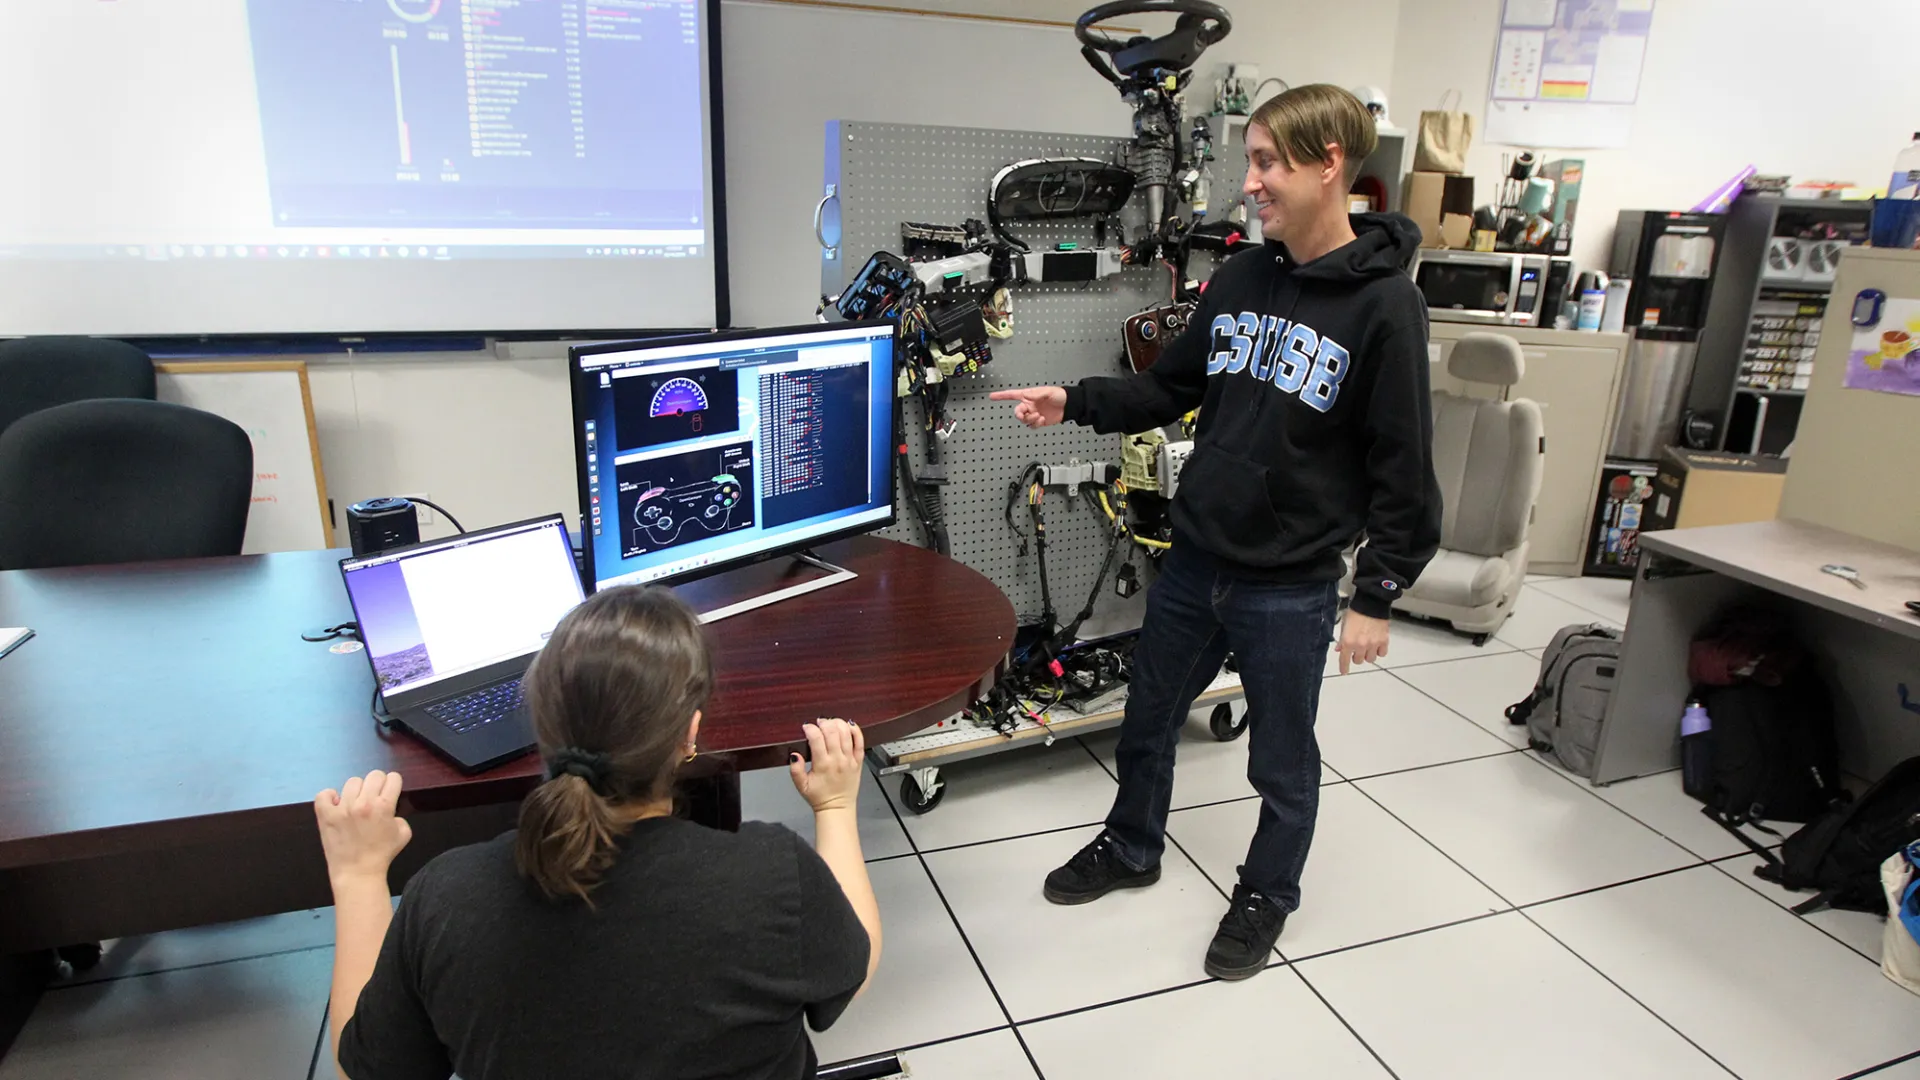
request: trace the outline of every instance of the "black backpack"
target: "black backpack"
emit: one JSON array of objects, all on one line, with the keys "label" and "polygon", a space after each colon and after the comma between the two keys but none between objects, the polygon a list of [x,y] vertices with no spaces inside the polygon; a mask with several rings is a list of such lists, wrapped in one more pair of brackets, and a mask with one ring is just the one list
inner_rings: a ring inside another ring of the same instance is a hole
[{"label": "black backpack", "polygon": [[1792,909],[1802,915],[1826,906],[1886,915],[1887,909],[1879,868],[1887,858],[1920,838],[1920,756],[1899,763],[1854,802],[1837,806],[1786,839],[1778,857],[1739,834],[1767,863],[1754,871],[1757,876],[1796,890],[1818,889],[1818,895]]},{"label": "black backpack", "polygon": [[1803,670],[1774,687],[1746,681],[1705,690],[1701,697],[1712,723],[1708,735],[1711,783],[1708,791],[1695,793],[1706,805],[1710,815],[1729,827],[1764,821],[1810,822],[1824,813],[1844,796],[1839,784],[1838,755],[1831,702],[1819,678]]}]

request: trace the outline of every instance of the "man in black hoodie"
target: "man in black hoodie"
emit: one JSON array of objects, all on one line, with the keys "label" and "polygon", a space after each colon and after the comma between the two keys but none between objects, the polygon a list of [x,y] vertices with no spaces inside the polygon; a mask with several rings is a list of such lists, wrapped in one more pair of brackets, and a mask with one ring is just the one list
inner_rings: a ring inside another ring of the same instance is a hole
[{"label": "man in black hoodie", "polygon": [[1195,700],[1232,652],[1245,689],[1250,729],[1249,779],[1262,798],[1258,825],[1230,905],[1206,954],[1205,971],[1224,980],[1250,977],[1274,960],[1273,946],[1300,897],[1299,883],[1317,816],[1320,762],[1313,726],[1347,550],[1359,539],[1353,597],[1339,637],[1340,671],[1385,656],[1391,603],[1417,578],[1438,546],[1442,502],[1432,466],[1426,306],[1402,268],[1421,241],[1417,227],[1399,214],[1347,215],[1346,195],[1361,162],[1377,145],[1374,120],[1357,98],[1334,86],[1293,88],[1260,106],[1247,124],[1247,196],[1257,204],[1265,245],[1227,260],[1216,272],[1187,331],[1144,374],[998,393],[1031,428],[1072,420],[1106,433],[1160,428],[1199,406],[1198,432],[1170,509],[1175,539],[1149,596],[1116,757],[1120,789],[1101,835],[1045,880],[1047,899],[1069,905],[1158,881],[1178,734]]}]

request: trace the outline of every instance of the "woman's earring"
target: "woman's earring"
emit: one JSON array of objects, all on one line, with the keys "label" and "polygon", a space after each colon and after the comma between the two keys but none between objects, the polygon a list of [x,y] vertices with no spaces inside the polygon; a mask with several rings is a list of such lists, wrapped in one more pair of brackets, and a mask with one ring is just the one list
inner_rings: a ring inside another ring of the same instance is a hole
[{"label": "woman's earring", "polygon": [[697,745],[689,744],[687,756],[683,759],[683,763],[688,763],[693,761],[698,755]]}]

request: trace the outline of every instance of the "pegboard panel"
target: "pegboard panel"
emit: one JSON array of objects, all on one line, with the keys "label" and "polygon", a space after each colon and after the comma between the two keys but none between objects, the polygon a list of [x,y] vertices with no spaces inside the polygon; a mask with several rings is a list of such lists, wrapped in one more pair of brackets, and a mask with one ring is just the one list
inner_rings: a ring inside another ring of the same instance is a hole
[{"label": "pegboard panel", "polygon": [[[994,362],[981,372],[952,380],[947,413],[958,425],[943,445],[945,514],[954,557],[988,576],[1009,596],[1023,623],[1037,619],[1042,609],[1037,560],[1030,544],[1025,556],[1004,518],[1008,487],[1028,463],[1120,462],[1121,438],[1070,425],[1032,432],[1016,422],[1009,404],[987,399],[992,390],[1044,384],[1070,385],[1088,376],[1123,374],[1121,327],[1128,315],[1168,301],[1172,283],[1166,268],[1137,267],[1097,283],[1028,285],[1013,289],[1013,338],[993,341]],[[822,250],[822,294],[836,296],[875,250],[901,253],[900,224],[905,221],[956,225],[970,218],[984,220],[992,177],[1007,164],[1032,158],[1078,156],[1119,162],[1124,142],[1110,137],[840,121],[827,124],[823,210],[827,240],[838,240],[836,250]],[[1106,554],[1108,535],[1100,508],[1051,487],[1047,500],[1048,574],[1057,611],[1068,619],[1082,607]],[[1091,219],[1053,223],[1013,223],[1008,229],[1038,250],[1067,241],[1090,247],[1096,239]],[[916,471],[924,466],[918,404],[908,403],[905,435]],[[903,491],[900,524],[886,534],[917,545],[926,541]],[[1238,188],[1238,160],[1216,161],[1210,174],[1215,191],[1229,195]],[[1140,603],[1122,600],[1108,588],[1096,610],[1096,619],[1110,623]],[[1140,230],[1144,197],[1136,197],[1120,216],[1129,236]],[[1211,265],[1200,255],[1190,271],[1204,277]],[[1132,561],[1148,576],[1145,552],[1135,548]],[[1025,507],[1015,513],[1024,529]]]}]

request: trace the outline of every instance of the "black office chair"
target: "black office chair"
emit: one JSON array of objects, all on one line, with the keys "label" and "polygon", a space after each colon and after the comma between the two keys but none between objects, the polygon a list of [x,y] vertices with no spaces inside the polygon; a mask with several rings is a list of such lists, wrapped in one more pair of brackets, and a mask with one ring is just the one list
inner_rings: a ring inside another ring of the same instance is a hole
[{"label": "black office chair", "polygon": [[153,362],[143,350],[125,342],[105,339],[49,336],[0,342],[0,432],[29,413],[75,401],[100,398],[130,398],[154,400],[157,394]]},{"label": "black office chair", "polygon": [[217,415],[184,406],[153,401],[102,399],[59,405],[24,416],[0,434],[0,569],[22,569],[232,555],[241,551],[251,499],[254,457],[248,436],[239,426]]}]

